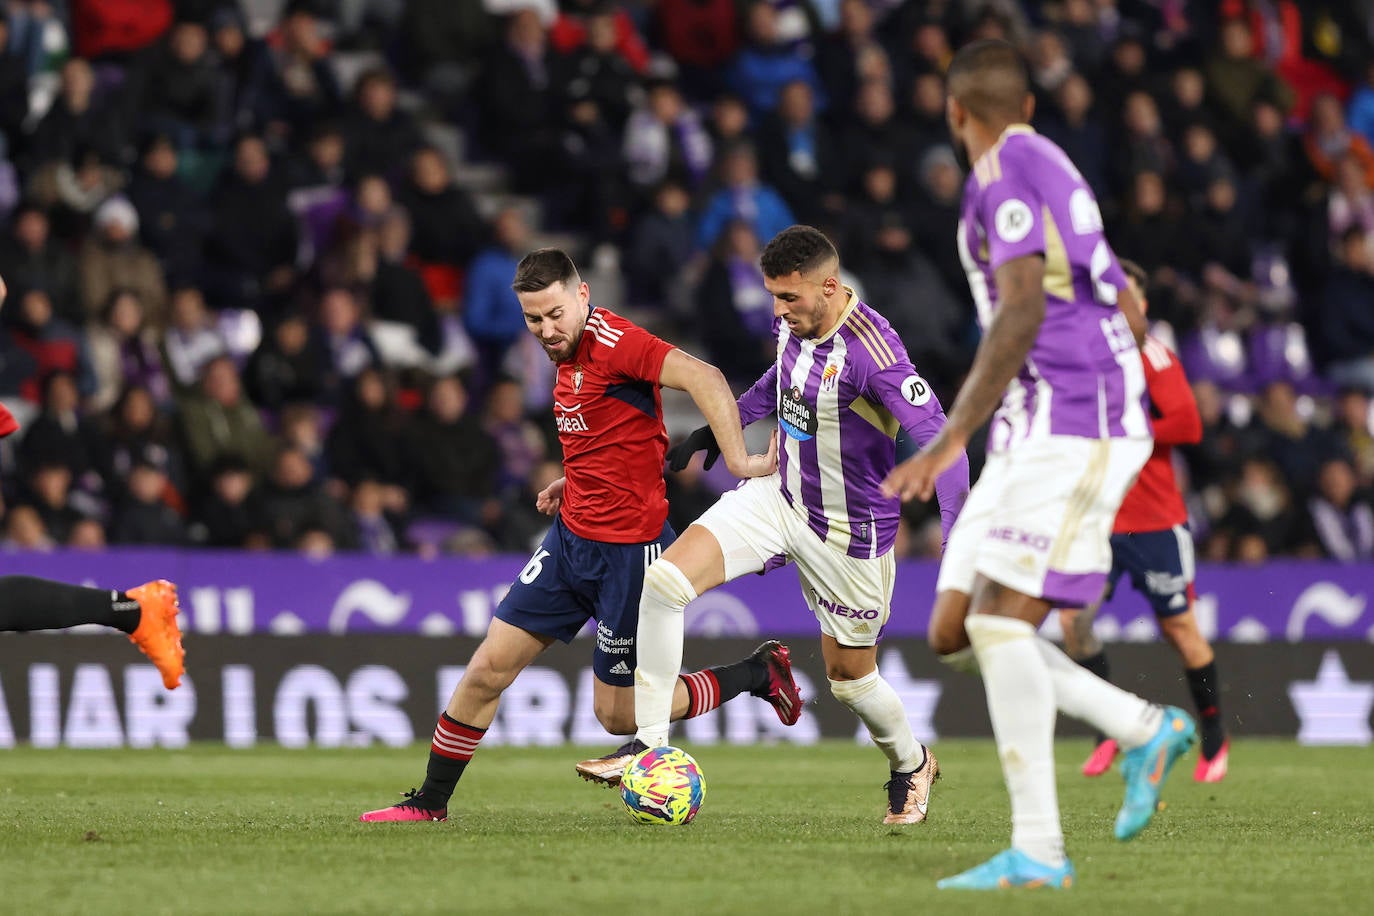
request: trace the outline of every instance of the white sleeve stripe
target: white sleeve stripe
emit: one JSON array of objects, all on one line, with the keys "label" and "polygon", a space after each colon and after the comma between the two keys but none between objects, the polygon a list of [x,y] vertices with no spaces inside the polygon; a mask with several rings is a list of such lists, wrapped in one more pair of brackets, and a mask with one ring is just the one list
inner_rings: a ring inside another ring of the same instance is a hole
[{"label": "white sleeve stripe", "polygon": [[624,333],[623,330],[614,328],[604,322],[598,314],[588,320],[587,326],[604,332],[618,339]]},{"label": "white sleeve stripe", "polygon": [[1172,364],[1172,355],[1166,346],[1152,338],[1147,338],[1145,342],[1144,353],[1156,371],[1160,371]]}]

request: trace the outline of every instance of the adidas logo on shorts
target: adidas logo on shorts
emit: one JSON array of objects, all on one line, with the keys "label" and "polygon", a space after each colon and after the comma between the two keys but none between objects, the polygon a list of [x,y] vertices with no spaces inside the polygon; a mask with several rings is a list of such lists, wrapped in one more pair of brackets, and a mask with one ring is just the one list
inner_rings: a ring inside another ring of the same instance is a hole
[{"label": "adidas logo on shorts", "polygon": [[610,673],[614,675],[629,675],[633,673],[624,660],[620,660],[610,669]]}]

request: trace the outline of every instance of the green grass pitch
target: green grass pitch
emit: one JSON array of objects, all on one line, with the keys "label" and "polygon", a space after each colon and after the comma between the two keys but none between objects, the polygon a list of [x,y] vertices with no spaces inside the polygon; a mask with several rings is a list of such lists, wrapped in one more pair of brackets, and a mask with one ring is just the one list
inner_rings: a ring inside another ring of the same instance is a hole
[{"label": "green grass pitch", "polygon": [[837,741],[810,748],[694,746],[708,780],[707,799],[696,823],[682,828],[637,826],[623,813],[617,793],[578,781],[571,767],[586,748],[484,748],[461,785],[447,824],[362,825],[359,812],[392,801],[422,775],[426,748],[296,751],[195,746],[181,751],[41,751],[25,748],[0,752],[0,913],[588,913],[603,914],[979,913],[1220,914],[1369,912],[1374,900],[1374,760],[1369,749],[1305,749],[1282,741],[1240,741],[1233,747],[1231,776],[1218,786],[1191,783],[1192,754],[1180,761],[1165,792],[1166,807],[1141,837],[1123,845],[1110,836],[1122,786],[1117,771],[1093,781],[1076,774],[1088,742],[1068,739],[1058,746],[1061,808],[1079,883],[1071,892],[937,892],[934,880],[977,863],[1008,844],[1008,807],[992,745],[986,741],[946,741],[935,745],[946,776],[936,785],[928,824],[898,829],[881,825],[885,768],[877,750]]}]

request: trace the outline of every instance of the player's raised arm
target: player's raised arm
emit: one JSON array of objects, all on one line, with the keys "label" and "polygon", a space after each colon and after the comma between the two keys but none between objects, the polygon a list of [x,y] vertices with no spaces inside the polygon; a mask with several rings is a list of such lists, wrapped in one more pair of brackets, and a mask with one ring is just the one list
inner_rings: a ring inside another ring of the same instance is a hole
[{"label": "player's raised arm", "polygon": [[659,382],[661,386],[686,391],[706,419],[728,469],[737,477],[746,478],[771,475],[777,467],[776,431],[770,441],[768,452],[762,455],[749,455],[745,447],[739,408],[727,381],[717,368],[675,348],[665,356]]}]

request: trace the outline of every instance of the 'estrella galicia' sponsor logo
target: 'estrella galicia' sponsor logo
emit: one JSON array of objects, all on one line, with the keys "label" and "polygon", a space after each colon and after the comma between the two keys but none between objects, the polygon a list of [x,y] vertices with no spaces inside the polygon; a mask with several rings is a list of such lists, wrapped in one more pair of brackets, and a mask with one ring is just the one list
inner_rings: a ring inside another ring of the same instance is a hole
[{"label": "'estrella galicia' sponsor logo", "polygon": [[817,432],[818,424],[815,408],[804,400],[800,389],[795,386],[783,392],[779,400],[778,414],[782,428],[788,436],[799,441],[811,440]]},{"label": "'estrella galicia' sponsor logo", "polygon": [[1038,534],[1011,527],[1003,527],[990,529],[987,535],[990,539],[1003,541],[1027,547],[1038,552],[1047,552],[1051,545],[1051,537],[1044,535]]},{"label": "'estrella galicia' sponsor logo", "polygon": [[831,614],[839,617],[860,620],[878,620],[882,613],[876,609],[865,609],[851,608],[836,601],[829,600],[819,594],[813,587],[810,589],[811,595],[816,604]]}]

